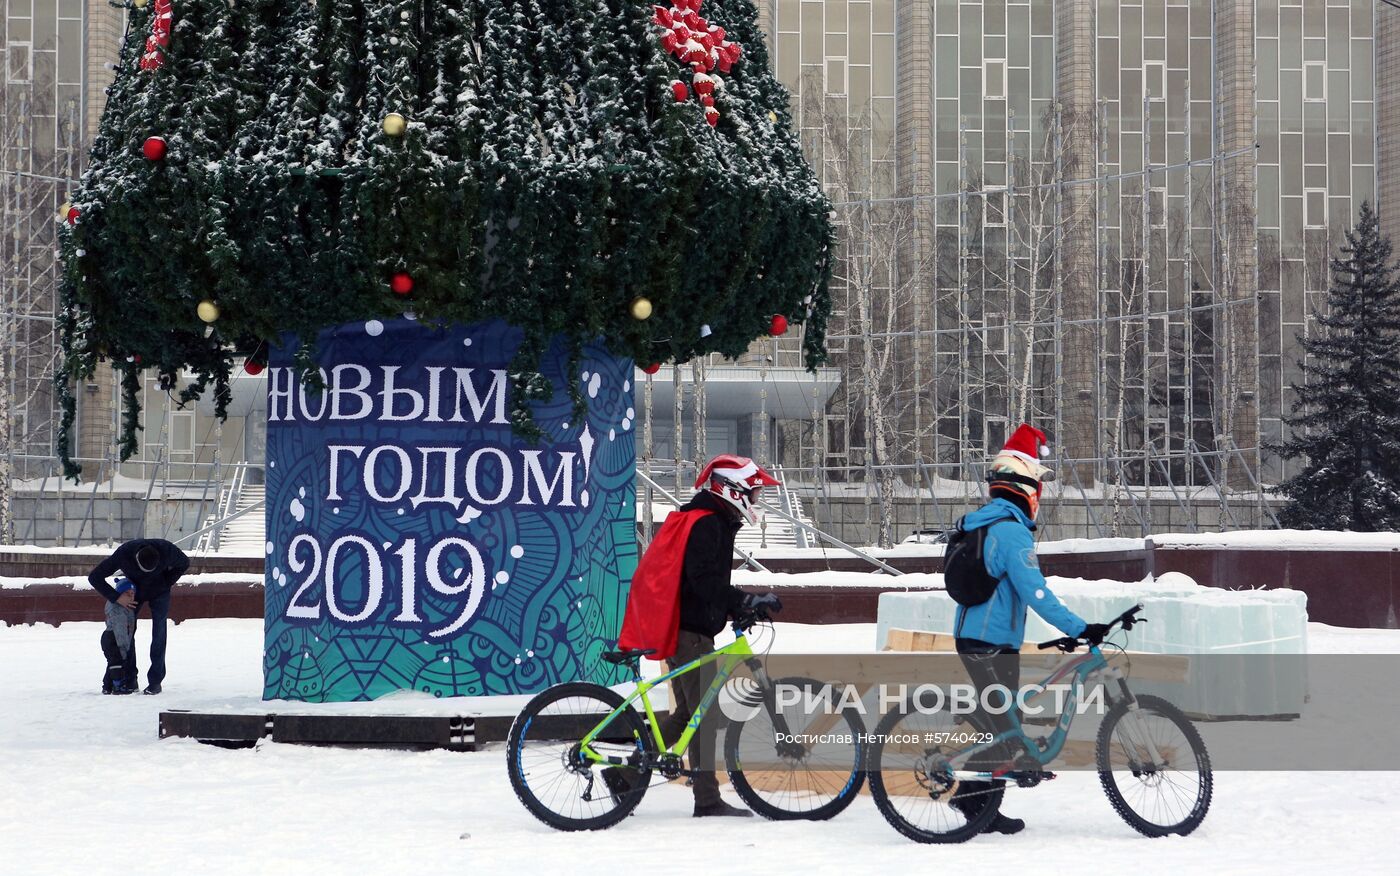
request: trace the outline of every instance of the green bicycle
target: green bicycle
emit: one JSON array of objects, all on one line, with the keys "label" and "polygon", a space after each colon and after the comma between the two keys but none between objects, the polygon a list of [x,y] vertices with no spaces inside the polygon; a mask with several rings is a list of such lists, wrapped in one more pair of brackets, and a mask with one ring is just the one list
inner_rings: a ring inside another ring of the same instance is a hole
[{"label": "green bicycle", "polygon": [[[745,635],[756,625],[772,620],[762,609],[748,612],[733,623],[735,641],[657,678],[642,680],[638,662],[652,650],[609,651],[603,659],[632,668],[636,689],[626,697],[603,685],[583,682],[560,683],[535,696],[514,721],[507,742],[507,767],[513,788],[525,807],[544,823],[561,830],[600,830],[619,823],[637,807],[656,772],[666,781],[691,773],[681,761],[700,723],[737,667],[747,665],[754,679],[750,688],[730,698],[734,708],[724,737],[725,764],[732,786],[747,806],[771,820],[827,820],[845,809],[861,791],[865,753],[862,745],[808,745],[791,742],[792,737],[811,738],[844,722],[844,731],[828,735],[862,739],[865,726],[854,709],[811,718],[784,713],[775,691],[779,685],[797,689],[821,687],[815,680],[792,678],[771,681]],[[661,736],[660,723],[647,693],[673,678],[711,662],[718,663],[716,676],[678,740],[668,746]],[[741,754],[763,752],[760,768],[744,771]],[[792,726],[794,721],[809,721],[804,727]]]},{"label": "green bicycle", "polygon": [[[869,779],[871,793],[880,812],[896,831],[924,844],[964,842],[981,832],[996,817],[1008,781],[1027,789],[1055,776],[1043,769],[1065,749],[1071,723],[1087,685],[1103,680],[1108,707],[1094,743],[1094,762],[1103,789],[1115,811],[1134,829],[1149,837],[1190,834],[1202,823],[1210,807],[1213,785],[1210,757],[1197,730],[1178,708],[1159,697],[1133,694],[1122,672],[1104,657],[1099,643],[1068,637],[1039,644],[1041,650],[1056,648],[1068,654],[1087,644],[1089,650],[1064,664],[1039,684],[1043,689],[1069,679],[1072,691],[1052,732],[1044,738],[1031,738],[1021,727],[995,734],[980,715],[973,716],[971,729],[958,729],[947,712],[893,711],[877,727],[870,750]],[[985,758],[1010,744],[1023,752],[999,769],[972,768],[978,754]],[[1143,606],[1136,605],[1108,624],[1126,631],[1146,620],[1136,616]]]}]

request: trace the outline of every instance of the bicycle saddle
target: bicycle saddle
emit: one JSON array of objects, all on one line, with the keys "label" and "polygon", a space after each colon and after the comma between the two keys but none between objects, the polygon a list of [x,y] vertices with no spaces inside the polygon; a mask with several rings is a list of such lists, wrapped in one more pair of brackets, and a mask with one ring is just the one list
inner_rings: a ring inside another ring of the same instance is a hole
[{"label": "bicycle saddle", "polygon": [[618,665],[626,664],[645,656],[651,655],[656,653],[656,649],[624,649],[626,650],[604,652],[601,656],[606,661]]}]

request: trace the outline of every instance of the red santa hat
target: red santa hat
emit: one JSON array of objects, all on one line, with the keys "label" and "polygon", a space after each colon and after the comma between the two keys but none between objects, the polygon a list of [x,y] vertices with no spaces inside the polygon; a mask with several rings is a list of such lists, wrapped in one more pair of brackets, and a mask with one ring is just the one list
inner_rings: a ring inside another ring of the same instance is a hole
[{"label": "red santa hat", "polygon": [[1051,455],[1047,437],[1041,430],[1027,424],[1021,424],[1008,439],[999,455],[1010,455],[1024,460],[1031,463],[1039,464],[1041,459],[1047,458]]}]

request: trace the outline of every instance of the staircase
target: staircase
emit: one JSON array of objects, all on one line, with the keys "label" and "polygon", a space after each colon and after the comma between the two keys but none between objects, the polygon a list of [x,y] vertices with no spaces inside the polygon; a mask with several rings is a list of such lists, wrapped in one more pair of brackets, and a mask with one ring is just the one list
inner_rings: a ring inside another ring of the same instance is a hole
[{"label": "staircase", "polygon": [[233,512],[249,511],[225,524],[218,540],[218,553],[234,555],[264,555],[266,538],[265,531],[265,516],[263,509],[247,510],[264,501],[266,487],[262,484],[245,484],[237,497]]},{"label": "staircase", "polygon": [[246,478],[246,469],[239,469],[232,480],[225,484],[214,513],[204,520],[204,526],[211,526],[221,520],[229,520],[221,528],[207,532],[200,536],[196,549],[225,555],[248,556],[263,556],[265,552],[265,514],[259,506],[265,499],[265,485],[249,483]]},{"label": "staircase", "polygon": [[[788,520],[776,514],[768,514],[760,510],[760,519],[757,525],[742,527],[736,537],[736,546],[746,551],[762,548],[805,548],[813,545],[810,533]],[[807,524],[811,524],[810,518],[805,514],[800,498],[787,487],[781,466],[773,466],[772,473],[780,485],[762,499],[765,503],[775,505],[789,515]]]}]

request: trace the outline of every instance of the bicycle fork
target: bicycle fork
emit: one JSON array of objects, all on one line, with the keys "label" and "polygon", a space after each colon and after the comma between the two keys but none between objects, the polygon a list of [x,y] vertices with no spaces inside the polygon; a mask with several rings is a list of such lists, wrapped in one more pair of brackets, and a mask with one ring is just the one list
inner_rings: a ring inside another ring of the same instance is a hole
[{"label": "bicycle fork", "polygon": [[1106,680],[1110,682],[1116,681],[1126,706],[1126,712],[1117,729],[1116,735],[1121,735],[1120,742],[1124,747],[1129,758],[1129,765],[1136,776],[1141,771],[1138,756],[1139,752],[1145,752],[1150,759],[1151,767],[1154,769],[1164,764],[1164,760],[1150,733],[1146,732],[1142,725],[1138,701],[1129,688],[1121,670],[1111,665],[1105,672]]}]

